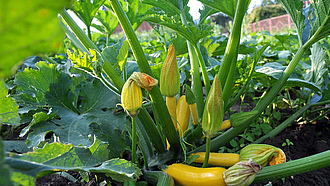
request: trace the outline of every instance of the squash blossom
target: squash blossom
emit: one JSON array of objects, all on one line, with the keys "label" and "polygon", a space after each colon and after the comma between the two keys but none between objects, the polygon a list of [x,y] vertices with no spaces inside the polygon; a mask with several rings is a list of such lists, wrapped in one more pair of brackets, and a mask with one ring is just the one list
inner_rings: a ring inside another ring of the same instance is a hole
[{"label": "squash blossom", "polygon": [[129,77],[132,78],[139,87],[143,88],[147,91],[151,90],[152,88],[158,84],[158,80],[152,77],[147,74],[139,72],[133,72],[133,74]]},{"label": "squash blossom", "polygon": [[231,167],[226,170],[223,174],[224,179],[227,186],[247,186],[251,184],[254,180],[256,176],[257,173],[263,168],[251,159],[250,158],[248,162],[244,162],[242,161],[237,163]]},{"label": "squash blossom", "polygon": [[172,43],[169,48],[167,56],[164,62],[161,70],[160,79],[160,90],[162,94],[166,97],[166,105],[170,114],[171,115],[173,124],[176,129],[178,129],[176,119],[176,100],[175,95],[179,94],[180,86],[180,79],[179,68],[177,63],[175,49]]},{"label": "squash blossom", "polygon": [[219,75],[216,75],[213,81],[213,83],[210,91],[206,101],[204,110],[202,118],[202,126],[203,132],[206,137],[211,138],[216,132],[220,130],[223,121],[224,111],[224,105],[222,97],[222,89],[220,84],[220,80],[218,76]]},{"label": "squash blossom", "polygon": [[240,152],[241,161],[246,161],[250,159],[251,158],[257,163],[263,167],[269,165],[267,164],[273,165],[283,163],[286,161],[286,157],[283,151],[279,148],[274,147],[274,146],[263,144],[250,144],[242,149]]},{"label": "squash blossom", "polygon": [[133,79],[134,78],[129,78],[125,83],[122,90],[121,95],[121,105],[124,109],[131,117],[135,117],[138,114],[139,110],[139,109],[142,105],[142,91],[141,89]]},{"label": "squash blossom", "polygon": [[161,70],[160,79],[160,89],[162,94],[167,97],[173,97],[177,94],[178,94],[180,87],[180,79],[179,68],[177,63],[175,49],[172,43],[169,48],[168,53]]}]

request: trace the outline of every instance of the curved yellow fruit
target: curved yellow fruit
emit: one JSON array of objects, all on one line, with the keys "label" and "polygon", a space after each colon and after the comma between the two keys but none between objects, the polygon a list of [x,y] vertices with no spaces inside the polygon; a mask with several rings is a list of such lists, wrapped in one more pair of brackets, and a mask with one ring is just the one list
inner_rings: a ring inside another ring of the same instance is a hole
[{"label": "curved yellow fruit", "polygon": [[173,126],[174,124],[175,129],[177,129],[176,114],[176,98],[174,97],[166,97],[166,105],[170,114],[172,118]]},{"label": "curved yellow fruit", "polygon": [[[235,153],[210,153],[208,164],[210,165],[221,166],[225,166],[227,167],[232,166],[240,161],[240,155]],[[198,163],[203,163],[205,158],[205,152],[199,152],[191,155],[191,156],[195,155],[199,155],[201,157],[199,157],[193,162]]]},{"label": "curved yellow fruit", "polygon": [[229,120],[225,120],[224,122],[223,120],[220,130],[223,130],[228,128],[232,126],[231,123],[231,121]]},{"label": "curved yellow fruit", "polygon": [[223,178],[223,173],[226,169],[220,167],[204,168],[200,168],[182,164],[172,164],[164,171],[172,177],[177,185],[188,186],[226,186],[225,182]]},{"label": "curved yellow fruit", "polygon": [[179,135],[181,139],[183,134],[186,130],[187,130],[189,122],[190,114],[189,106],[187,102],[186,101],[185,95],[184,95],[179,98],[179,99],[176,106],[176,118],[178,122],[177,125],[177,130],[179,131]]}]

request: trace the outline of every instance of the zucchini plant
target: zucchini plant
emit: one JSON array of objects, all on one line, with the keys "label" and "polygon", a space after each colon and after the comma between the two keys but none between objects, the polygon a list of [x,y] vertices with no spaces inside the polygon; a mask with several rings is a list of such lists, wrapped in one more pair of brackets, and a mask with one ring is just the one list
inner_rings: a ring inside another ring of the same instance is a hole
[{"label": "zucchini plant", "polygon": [[[0,0],[6,11],[0,12],[0,17],[6,17],[0,28],[0,37],[5,44],[1,45],[0,60],[0,78],[7,78],[0,82],[0,124],[3,131],[19,131],[19,136],[27,141],[0,141],[0,173],[10,176],[12,180],[0,180],[1,183],[31,185],[35,179],[54,172],[79,171],[84,181],[90,181],[86,173],[104,177],[105,183],[134,184],[145,181],[159,185],[171,185],[175,183],[185,185],[215,184],[222,185],[247,185],[253,182],[267,181],[330,166],[330,151],[293,161],[283,163],[286,155],[279,149],[259,144],[244,147],[243,158],[238,154],[240,149],[234,149],[235,153],[218,154],[219,149],[223,148],[247,130],[278,97],[285,89],[287,98],[291,101],[288,90],[298,86],[300,92],[306,95],[302,106],[290,117],[273,129],[259,139],[249,140],[253,143],[261,143],[268,137],[273,137],[312,107],[329,104],[329,87],[324,81],[328,73],[325,58],[326,54],[319,42],[330,35],[330,0],[311,1],[310,9],[304,9],[301,0],[279,0],[294,22],[299,46],[291,51],[295,52],[285,66],[275,62],[258,65],[259,61],[267,57],[275,57],[269,50],[271,43],[244,44],[242,37],[242,24],[251,0],[199,0],[204,6],[199,21],[194,21],[189,13],[188,0],[121,0],[75,1],[71,4],[67,1],[30,4],[22,1],[19,6]],[[219,12],[226,14],[234,20],[228,38],[214,36],[206,17]],[[248,94],[257,93],[249,86],[262,84],[264,92],[250,111],[233,113],[231,107]],[[137,37],[137,29],[143,21],[148,21],[154,28],[157,39],[145,42]],[[295,77],[297,66],[307,58],[311,54],[311,72]],[[38,62],[27,59],[13,77],[9,76],[19,60],[31,55],[37,55],[44,60]],[[72,17],[72,13],[77,15],[87,27],[86,33]],[[116,40],[114,32],[119,23],[125,36]],[[284,50],[285,38],[295,37],[275,35]],[[13,12],[28,12],[30,7],[38,9],[24,17]],[[35,34],[36,28],[53,32]],[[31,25],[24,35],[19,31],[27,25]],[[64,44],[58,49],[65,32]],[[257,147],[263,151],[251,150],[251,146]],[[93,24],[94,19],[98,19],[100,24]],[[257,159],[262,159],[262,165],[258,165]],[[100,33],[93,33],[92,28],[97,29]],[[48,52],[57,52],[62,55],[55,55]],[[2,131],[1,136],[7,137]]]}]

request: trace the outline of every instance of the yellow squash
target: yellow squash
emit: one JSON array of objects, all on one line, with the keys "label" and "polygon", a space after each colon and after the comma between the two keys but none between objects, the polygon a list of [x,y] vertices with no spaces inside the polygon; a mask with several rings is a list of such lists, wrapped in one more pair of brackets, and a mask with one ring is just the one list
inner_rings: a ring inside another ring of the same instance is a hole
[{"label": "yellow squash", "polygon": [[226,169],[220,167],[204,168],[200,168],[187,165],[183,164],[172,164],[164,171],[172,177],[177,185],[188,186],[226,186],[225,182],[223,178],[223,173]]},{"label": "yellow squash", "polygon": [[[208,164],[210,165],[221,166],[225,166],[227,167],[232,166],[240,161],[240,155],[235,153],[210,153]],[[205,152],[199,152],[191,155],[191,156],[195,155],[199,155],[201,157],[199,157],[193,162],[198,163],[203,163],[205,158]]]},{"label": "yellow squash", "polygon": [[180,139],[182,137],[183,133],[187,130],[189,122],[190,115],[189,106],[187,102],[186,101],[185,95],[184,95],[179,98],[179,99],[176,106],[176,118],[178,122],[177,125],[177,129],[179,132]]}]

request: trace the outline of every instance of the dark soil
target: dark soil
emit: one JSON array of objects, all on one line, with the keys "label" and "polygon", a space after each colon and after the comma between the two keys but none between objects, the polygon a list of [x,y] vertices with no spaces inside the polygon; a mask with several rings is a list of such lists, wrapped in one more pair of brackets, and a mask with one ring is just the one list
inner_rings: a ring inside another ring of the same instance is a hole
[{"label": "dark soil", "polygon": [[[281,148],[285,153],[288,161],[306,157],[325,151],[330,150],[330,128],[328,120],[325,119],[313,124],[299,125],[294,125],[290,127],[283,131],[274,138],[267,139],[264,143],[272,145]],[[270,183],[274,186],[330,186],[330,167],[325,168],[285,178],[284,179],[267,182],[266,183],[254,184],[251,186],[263,186]],[[287,139],[294,144],[290,145],[282,146],[282,145]]]}]

